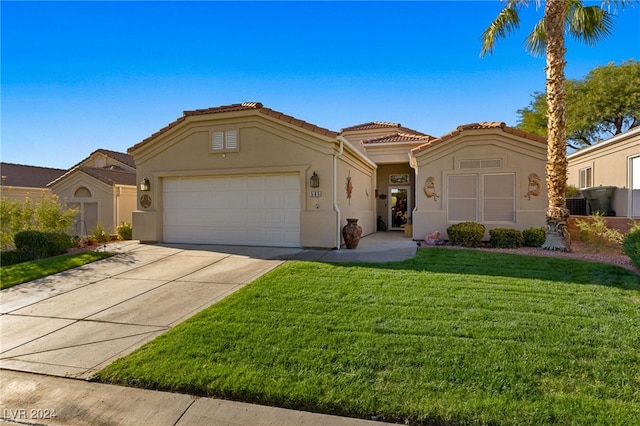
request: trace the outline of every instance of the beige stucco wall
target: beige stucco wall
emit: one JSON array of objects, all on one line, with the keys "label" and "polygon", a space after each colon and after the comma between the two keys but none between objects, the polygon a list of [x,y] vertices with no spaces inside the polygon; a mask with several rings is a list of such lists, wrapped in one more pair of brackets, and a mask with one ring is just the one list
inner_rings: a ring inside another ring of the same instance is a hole
[{"label": "beige stucco wall", "polygon": [[[253,111],[235,112],[193,116],[189,116],[181,123],[150,140],[129,149],[136,162],[138,181],[145,177],[151,180],[151,192],[138,194],[138,201],[143,194],[151,196],[152,204],[147,209],[139,203],[133,217],[134,238],[144,241],[163,241],[163,220],[162,209],[163,179],[188,176],[197,177],[226,176],[236,174],[295,173],[300,176],[300,244],[304,247],[320,247],[331,248],[339,246],[338,220],[342,207],[335,192],[334,177],[345,178],[345,163],[351,162],[351,172],[358,188],[363,188],[364,174],[357,154],[345,149],[340,155],[340,145],[337,140]],[[210,150],[211,131],[238,130],[238,152],[215,153]],[[370,206],[366,207],[359,191],[351,206],[344,207],[345,212],[360,215],[367,230],[371,229]],[[320,188],[309,188],[309,179],[315,170],[320,180]],[[311,196],[311,190],[320,192],[320,196]]]},{"label": "beige stucco wall", "polygon": [[19,201],[25,201],[28,197],[32,200],[37,200],[42,198],[42,197],[51,195],[53,193],[47,188],[32,188],[28,187],[6,186],[0,186],[0,196],[6,197],[10,200]]},{"label": "beige stucco wall", "polygon": [[[416,164],[416,209],[413,216],[413,239],[419,239],[436,230],[440,232],[442,238],[448,238],[446,229],[455,222],[448,221],[447,182],[449,175],[473,174],[478,176],[478,182],[482,182],[482,176],[488,174],[515,173],[515,222],[496,222],[488,223],[483,220],[483,189],[480,183],[478,189],[478,221],[486,226],[485,240],[489,237],[489,230],[496,228],[526,229],[530,227],[541,227],[545,225],[545,211],[547,207],[546,187],[544,183],[545,175],[546,145],[536,141],[506,133],[499,129],[478,129],[465,131],[460,134],[426,149],[414,153]],[[460,161],[483,159],[487,160],[500,159],[503,164],[497,168],[460,169]],[[540,194],[529,199],[525,197],[530,188],[528,176],[533,173],[537,174],[542,182]],[[428,177],[435,177],[435,188],[438,198],[425,195],[424,187]]]},{"label": "beige stucco wall", "polygon": [[615,186],[621,188],[629,188],[629,158],[636,156],[640,156],[640,128],[633,132],[629,132],[629,136],[624,135],[620,135],[614,140],[602,142],[600,145],[595,145],[576,152],[568,156],[568,184],[579,187],[579,170],[584,168],[591,167],[592,169],[593,186]]}]

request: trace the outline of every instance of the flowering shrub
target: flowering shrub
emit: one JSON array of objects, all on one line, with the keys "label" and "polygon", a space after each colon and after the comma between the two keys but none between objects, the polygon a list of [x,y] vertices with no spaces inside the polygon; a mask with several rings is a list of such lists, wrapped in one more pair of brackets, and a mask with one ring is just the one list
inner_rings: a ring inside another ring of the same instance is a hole
[{"label": "flowering shrub", "polygon": [[109,241],[110,237],[109,233],[105,231],[105,230],[102,225],[98,224],[91,232],[91,236],[96,239],[99,243],[105,243]]},{"label": "flowering shrub", "polygon": [[125,221],[121,221],[120,225],[116,227],[116,231],[120,240],[131,240],[132,238],[132,224]]}]

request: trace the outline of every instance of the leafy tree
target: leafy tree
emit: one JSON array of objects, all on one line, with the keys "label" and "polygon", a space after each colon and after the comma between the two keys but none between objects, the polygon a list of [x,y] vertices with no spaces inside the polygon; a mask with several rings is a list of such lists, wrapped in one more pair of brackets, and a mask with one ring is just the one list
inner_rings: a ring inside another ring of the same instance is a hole
[{"label": "leafy tree", "polygon": [[[575,149],[597,143],[600,139],[605,139],[628,130],[633,127],[640,125],[640,63],[632,60],[617,66],[612,63],[592,69],[584,80],[566,80],[567,106],[567,132],[568,146]],[[529,106],[517,111],[520,116],[519,129],[547,137],[547,117],[546,93],[536,92]]]},{"label": "leafy tree", "polygon": [[[547,153],[546,176],[549,204],[546,214],[547,231],[546,240],[543,246],[545,249],[571,251],[571,243],[566,224],[570,214],[566,206],[565,192],[567,179],[566,131],[565,52],[565,30],[570,35],[589,44],[593,44],[611,31],[613,24],[612,16],[603,8],[596,6],[585,6],[580,0],[547,0],[544,7],[544,14],[541,20],[536,24],[526,40],[527,50],[535,55],[545,53],[546,61],[546,101],[548,109],[547,132]],[[482,54],[491,53],[498,38],[504,38],[519,27],[520,20],[518,15],[521,9],[530,3],[526,0],[507,0],[506,5],[482,35]],[[622,6],[630,2],[623,0],[619,1]],[[603,6],[612,2],[603,0]],[[619,2],[613,1],[616,6]]]},{"label": "leafy tree", "polygon": [[70,230],[78,211],[74,209],[67,209],[61,205],[57,196],[53,195],[45,195],[35,202],[28,196],[24,201],[12,200],[3,195],[0,202],[0,244],[3,249],[13,245],[15,234],[21,231],[30,230],[35,230],[47,232],[66,232]]}]

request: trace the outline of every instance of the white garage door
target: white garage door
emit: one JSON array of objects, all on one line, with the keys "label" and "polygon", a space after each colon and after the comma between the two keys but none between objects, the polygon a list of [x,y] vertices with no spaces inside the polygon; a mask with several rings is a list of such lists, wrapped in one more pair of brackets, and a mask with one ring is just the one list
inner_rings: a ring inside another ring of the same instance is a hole
[{"label": "white garage door", "polygon": [[300,247],[300,183],[298,174],[282,174],[280,175],[255,175],[197,178],[173,178],[165,179],[163,192],[164,208],[164,242],[190,243],[293,247]]}]

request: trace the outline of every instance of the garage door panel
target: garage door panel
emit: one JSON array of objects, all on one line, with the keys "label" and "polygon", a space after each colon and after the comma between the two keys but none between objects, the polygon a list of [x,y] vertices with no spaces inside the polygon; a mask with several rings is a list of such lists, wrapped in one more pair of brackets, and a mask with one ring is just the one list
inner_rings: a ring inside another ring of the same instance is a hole
[{"label": "garage door panel", "polygon": [[289,175],[258,175],[200,178],[173,178],[165,180],[163,193],[164,199],[164,241],[169,242],[286,246],[299,247],[300,187],[300,182],[298,174]]}]

